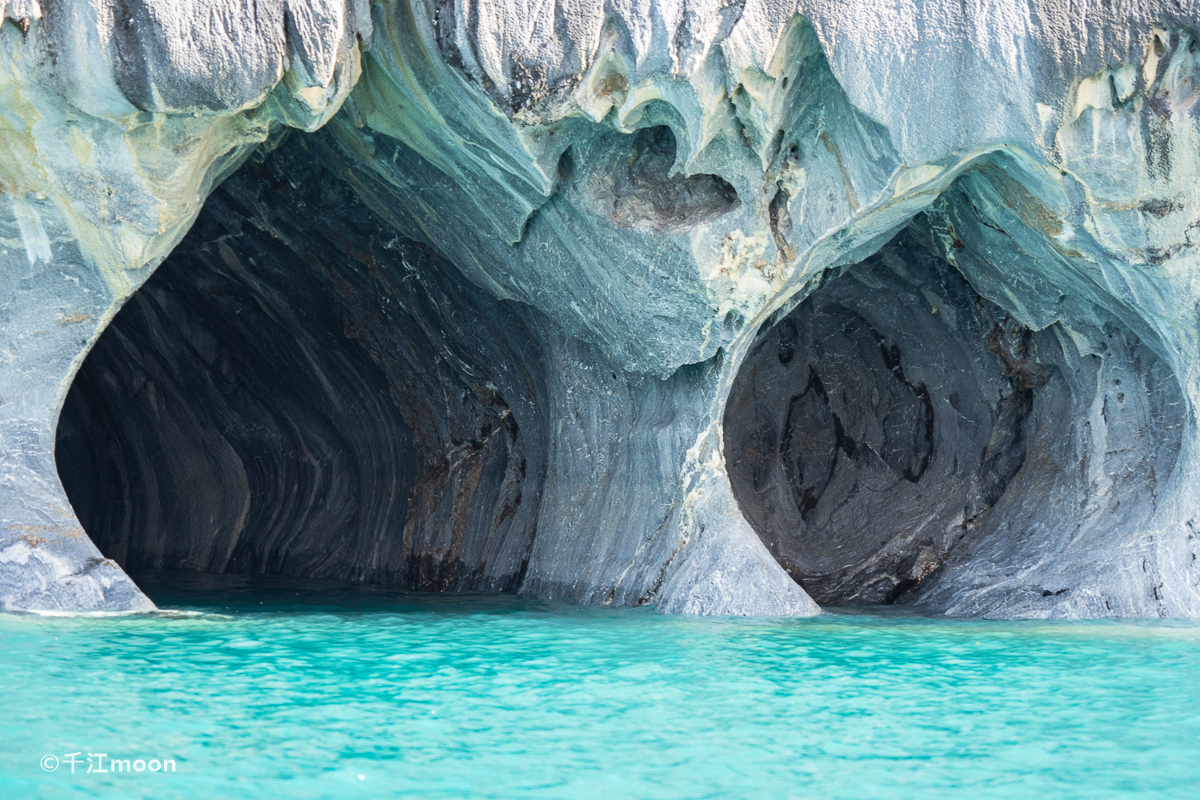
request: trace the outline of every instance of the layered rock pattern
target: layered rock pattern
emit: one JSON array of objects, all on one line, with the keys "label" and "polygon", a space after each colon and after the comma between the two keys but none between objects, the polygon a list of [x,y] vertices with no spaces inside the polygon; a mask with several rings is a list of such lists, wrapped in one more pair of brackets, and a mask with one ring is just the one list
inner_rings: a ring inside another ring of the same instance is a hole
[{"label": "layered rock pattern", "polygon": [[[270,136],[268,150],[219,189],[192,236],[126,311],[76,387],[63,425],[59,467],[90,530],[111,555],[131,564],[330,575],[432,588],[498,590],[699,613],[810,614],[820,602],[906,602],[956,614],[1064,616],[1200,615],[1197,402],[1200,397],[1200,287],[1196,275],[1196,9],[1188,2],[1074,9],[1056,4],[749,2],[536,5],[409,0],[351,3],[114,4],[8,4],[0,31],[3,188],[4,341],[0,593],[6,607],[137,608],[147,603],[81,532],[53,473],[53,427],[75,370],[114,312],[183,236],[210,190]],[[278,143],[280,125],[319,130]]]},{"label": "layered rock pattern", "polygon": [[318,166],[319,153],[287,146],[264,161],[247,166],[212,195],[191,233],[116,319],[76,380],[59,427],[59,464],[66,488],[95,543],[126,566],[322,576],[400,584],[426,590],[512,590],[524,571],[542,472],[541,446],[526,453],[525,438],[539,441],[537,412],[527,404],[515,414],[500,394],[533,400],[537,394],[520,362],[533,345],[503,305],[487,304],[478,290],[458,285],[438,258],[397,237],[381,241],[377,222],[346,187]]}]

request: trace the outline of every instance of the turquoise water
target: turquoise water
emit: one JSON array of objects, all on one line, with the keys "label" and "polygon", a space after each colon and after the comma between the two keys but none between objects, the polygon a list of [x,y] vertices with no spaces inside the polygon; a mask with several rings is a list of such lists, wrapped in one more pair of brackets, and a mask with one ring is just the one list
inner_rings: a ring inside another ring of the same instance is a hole
[{"label": "turquoise water", "polygon": [[[647,610],[590,609],[510,598],[431,597],[333,585],[143,576],[143,584],[169,613],[118,618],[57,618],[0,614],[0,798],[351,798],[355,797],[508,798],[1196,797],[1200,786],[1200,626],[1187,623],[1006,623],[933,619],[897,614],[830,614],[810,621],[668,618]],[[86,773],[88,753],[129,760],[174,759],[176,772]],[[60,760],[52,773],[38,765],[47,754]],[[81,762],[72,776],[65,756]]]}]

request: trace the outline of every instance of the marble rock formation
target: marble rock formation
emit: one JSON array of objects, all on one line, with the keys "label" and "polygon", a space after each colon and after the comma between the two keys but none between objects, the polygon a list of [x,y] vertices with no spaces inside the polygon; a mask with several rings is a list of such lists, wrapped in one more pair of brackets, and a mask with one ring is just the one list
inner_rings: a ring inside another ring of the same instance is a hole
[{"label": "marble rock formation", "polygon": [[901,603],[950,614],[1010,617],[1200,616],[1200,251],[1200,3],[1133,3],[781,0],[526,3],[519,0],[121,0],[0,0],[0,605],[7,609],[132,610],[152,608],[121,567],[272,573],[392,583],[423,590],[504,592],[702,614],[813,615],[823,603]]}]

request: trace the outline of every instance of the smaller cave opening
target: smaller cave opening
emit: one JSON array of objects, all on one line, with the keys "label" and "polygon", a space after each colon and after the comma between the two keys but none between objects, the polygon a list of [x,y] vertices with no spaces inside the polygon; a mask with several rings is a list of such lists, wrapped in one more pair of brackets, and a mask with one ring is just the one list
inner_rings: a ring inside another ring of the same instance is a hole
[{"label": "smaller cave opening", "polygon": [[[1079,324],[1095,342],[1092,353],[1079,353],[1072,335],[1058,322],[1036,332],[975,291],[964,275],[931,245],[930,222],[922,215],[872,256],[824,282],[790,312],[760,330],[735,381],[724,416],[724,442],[730,480],[742,512],[779,563],[820,605],[921,603],[954,568],[960,584],[997,581],[1006,559],[1019,564],[1034,533],[1062,543],[1094,523],[1101,532],[1113,522],[1102,498],[1120,492],[1131,508],[1152,503],[1155,482],[1167,479],[1178,451],[1180,426],[1170,410],[1181,394],[1168,369],[1132,332],[1096,311],[1097,325]],[[1122,457],[1122,484],[1109,491],[1087,469],[1099,459],[1112,474]],[[1129,403],[1118,385],[1121,377],[1138,385],[1139,403]],[[1065,590],[1058,586],[1029,588],[1036,597],[1058,598]],[[1105,404],[1104,431],[1093,422],[1098,396]],[[982,552],[992,565],[975,569],[968,562]],[[1141,438],[1127,436],[1141,425]]]}]

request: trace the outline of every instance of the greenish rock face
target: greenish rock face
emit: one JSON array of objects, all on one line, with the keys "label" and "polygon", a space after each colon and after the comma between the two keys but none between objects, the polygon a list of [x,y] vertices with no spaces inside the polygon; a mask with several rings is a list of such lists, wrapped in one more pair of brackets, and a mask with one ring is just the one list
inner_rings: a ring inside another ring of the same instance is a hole
[{"label": "greenish rock face", "polygon": [[1200,465],[1195,410],[1200,394],[1198,60],[1193,3],[1152,3],[1082,16],[1034,2],[974,13],[958,3],[716,2],[521,8],[513,2],[314,0],[262,4],[11,0],[0,7],[0,604],[9,609],[136,610],[152,607],[120,567],[328,576],[435,590],[506,592],[701,614],[808,615],[829,603],[910,603],[953,614],[1021,617],[1200,616]]}]

